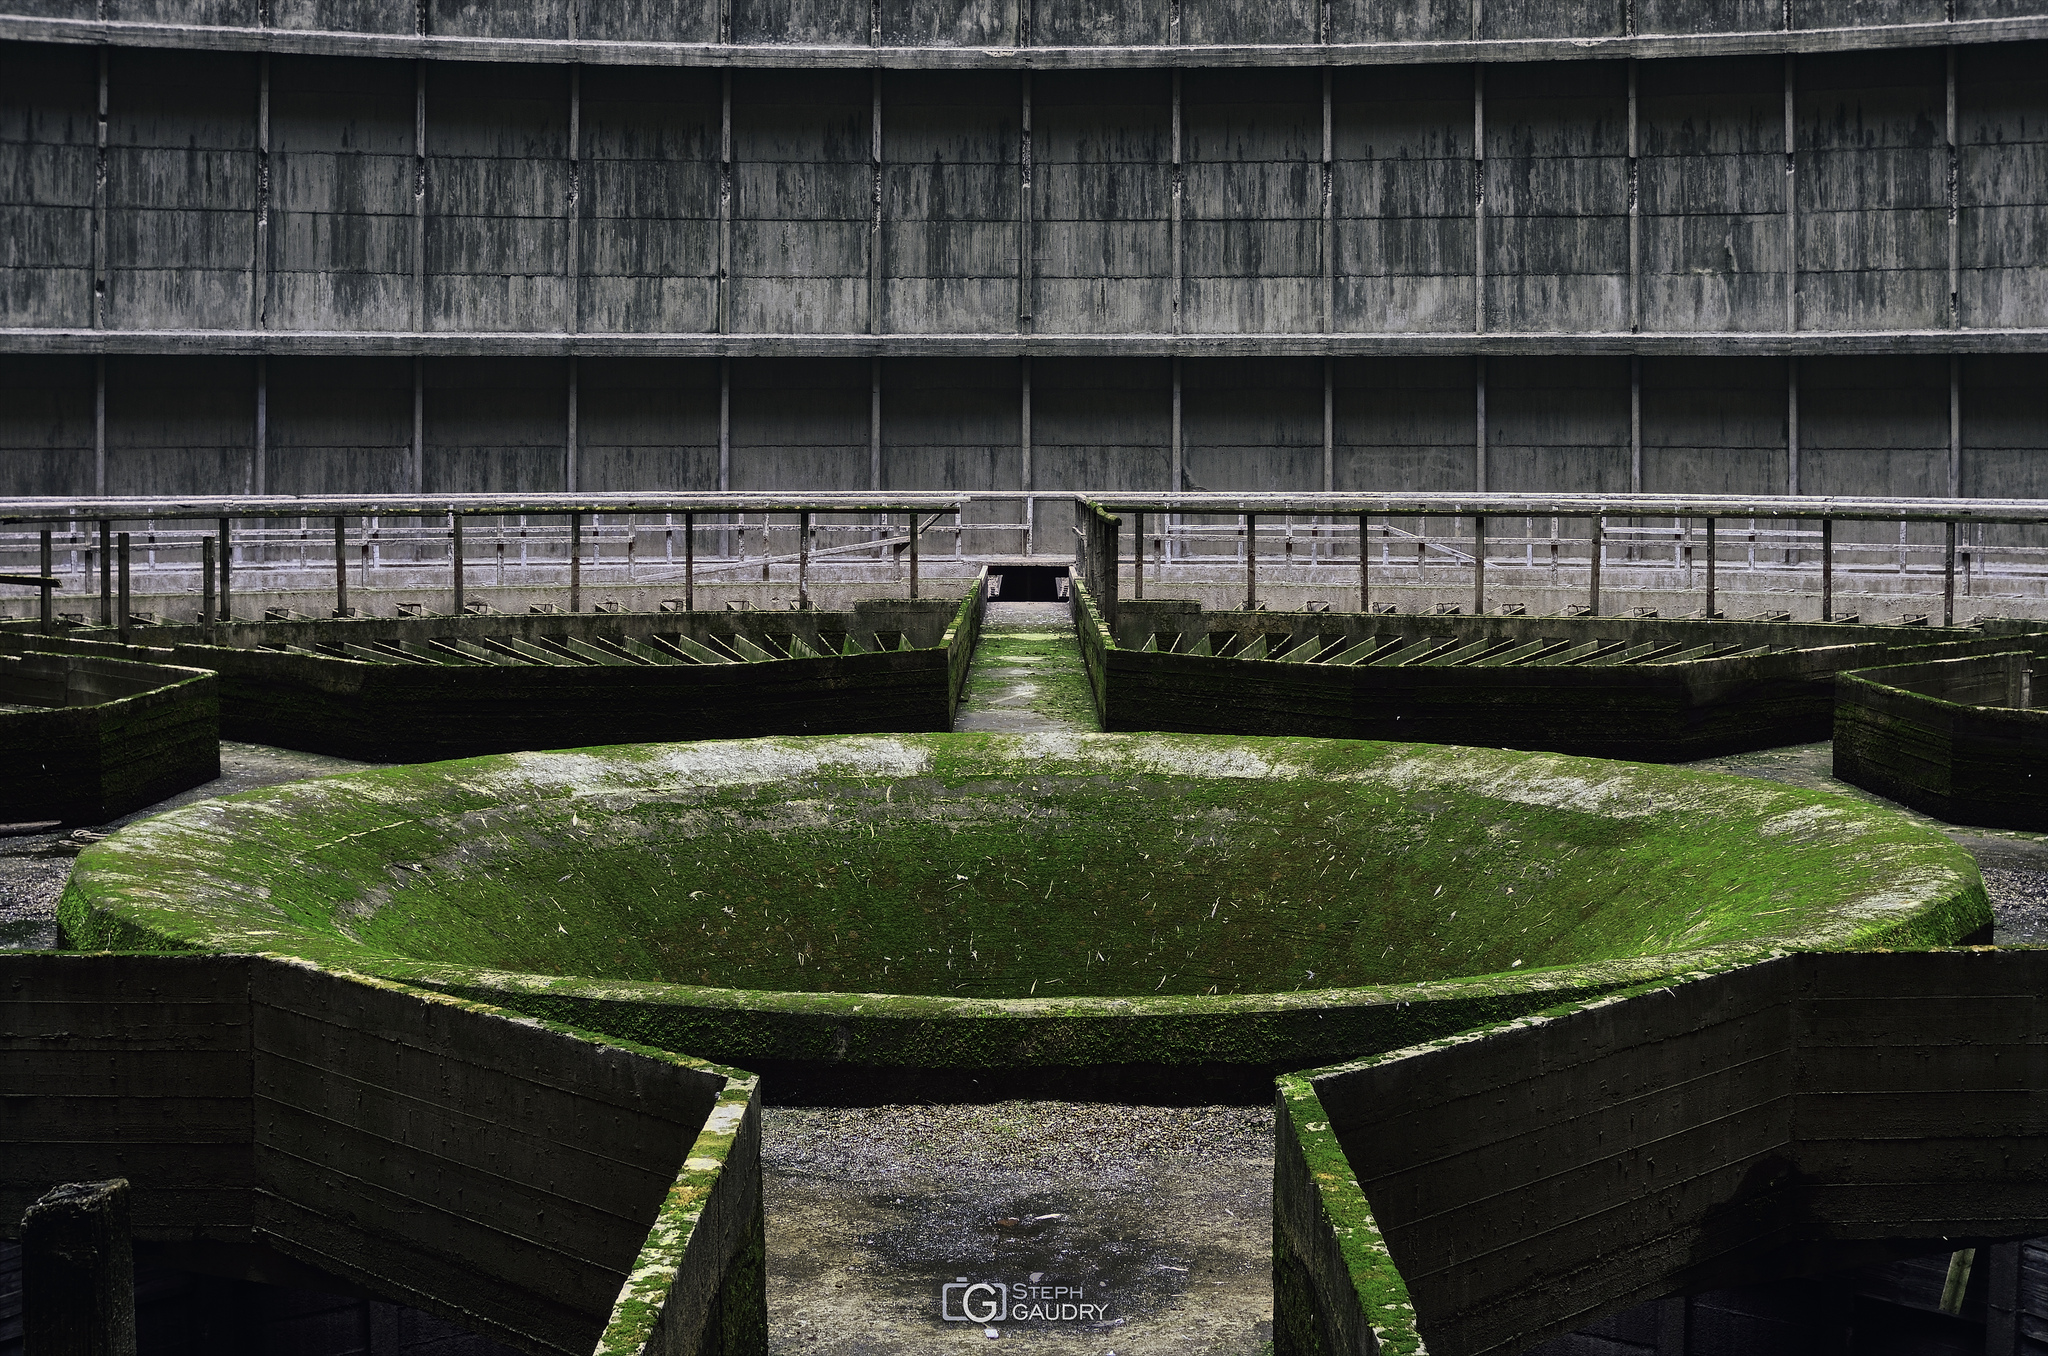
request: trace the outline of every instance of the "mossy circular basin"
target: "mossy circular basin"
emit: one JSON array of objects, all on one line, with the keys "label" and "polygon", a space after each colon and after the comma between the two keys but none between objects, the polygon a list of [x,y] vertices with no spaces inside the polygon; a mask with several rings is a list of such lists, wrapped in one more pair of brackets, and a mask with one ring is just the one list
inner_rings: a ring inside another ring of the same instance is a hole
[{"label": "mossy circular basin", "polygon": [[935,735],[735,741],[506,755],[337,776],[196,804],[130,827],[80,855],[59,909],[67,939],[82,948],[254,950],[411,982],[769,1074],[771,1094],[830,1099],[962,1095],[1268,1096],[1271,1072],[1354,1057],[1657,978],[1788,950],[1949,944],[1989,923],[1983,888],[1971,859],[1940,835],[1880,808],[1812,791],[1673,769],[1542,754],[1371,742],[1158,735]]}]

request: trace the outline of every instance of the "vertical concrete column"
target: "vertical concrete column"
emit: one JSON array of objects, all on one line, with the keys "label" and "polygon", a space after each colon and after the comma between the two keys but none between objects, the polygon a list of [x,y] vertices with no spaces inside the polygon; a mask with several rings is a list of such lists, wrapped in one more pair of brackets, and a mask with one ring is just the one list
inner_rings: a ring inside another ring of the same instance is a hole
[{"label": "vertical concrete column", "polygon": [[[1627,159],[1626,166],[1628,273],[1626,308],[1627,325],[1631,333],[1639,333],[1641,328],[1640,265],[1638,63],[1633,57],[1627,62]],[[1633,26],[1633,3],[1628,3],[1629,28]]]},{"label": "vertical concrete column", "polygon": [[[1032,72],[1021,72],[1019,154],[1019,211],[1017,327],[1019,333],[1028,334],[1034,331],[1035,291],[1036,278],[1035,260],[1034,145]],[[1020,25],[1028,31],[1028,21],[1023,16],[1028,10],[1030,0],[1019,0]]]},{"label": "vertical concrete column", "polygon": [[[569,70],[570,84],[568,118],[568,183],[565,207],[566,247],[566,265],[569,271],[566,329],[569,334],[579,333],[583,290],[583,274],[580,245],[582,169],[580,151],[581,116],[580,63],[572,63]],[[571,3],[570,24],[573,33],[579,26],[579,5]],[[573,411],[574,391],[574,357],[571,357],[571,398]],[[570,489],[576,488],[572,479]]]},{"label": "vertical concrete column", "polygon": [[1961,497],[1962,410],[1961,355],[1951,355],[1949,362],[1949,417],[1948,496]]},{"label": "vertical concrete column", "polygon": [[22,1218],[23,1344],[24,1356],[134,1356],[136,1349],[133,1264],[127,1180],[59,1184],[29,1207]]},{"label": "vertical concrete column", "polygon": [[[1176,66],[1171,77],[1170,151],[1171,157],[1170,184],[1170,238],[1171,272],[1170,280],[1171,332],[1177,335],[1182,332],[1184,297],[1183,213],[1185,190],[1183,155],[1183,122],[1182,71]],[[1178,407],[1178,361],[1176,357],[1176,419]],[[1176,469],[1175,492],[1180,488]]]},{"label": "vertical concrete column", "polygon": [[1788,361],[1787,423],[1787,439],[1788,461],[1786,494],[1796,495],[1800,493],[1801,477],[1800,454],[1800,410],[1799,406],[1800,384],[1799,359],[1791,356]]},{"label": "vertical concrete column", "polygon": [[[92,288],[90,302],[91,328],[105,328],[108,278],[108,185],[109,49],[102,45],[98,50],[95,143],[95,175],[92,202]],[[105,494],[103,487],[95,492]]]},{"label": "vertical concrete column", "polygon": [[94,408],[94,494],[103,496],[107,494],[106,385],[106,364],[104,356],[95,356]]},{"label": "vertical concrete column", "polygon": [[[1798,290],[1799,286],[1797,196],[1796,179],[1796,56],[1788,53],[1784,59],[1783,112],[1784,151],[1784,265],[1786,300],[1786,331],[1793,332],[1799,328]],[[1791,0],[1785,0],[1788,26]]]},{"label": "vertical concrete column", "polygon": [[873,356],[870,365],[871,390],[870,394],[869,446],[870,456],[870,488],[879,493],[883,485],[882,412],[882,358]]},{"label": "vertical concrete column", "polygon": [[[1177,355],[1171,359],[1170,482],[1169,494],[1176,495],[1182,492],[1185,476],[1183,461],[1182,381],[1182,359]],[[1167,554],[1170,559],[1173,553],[1172,527],[1180,521],[1179,514],[1169,514],[1168,519]]]},{"label": "vertical concrete column", "polygon": [[[1334,303],[1335,231],[1332,88],[1332,69],[1325,65],[1321,73],[1321,132],[1320,196],[1321,200],[1320,259],[1321,280],[1320,293],[1321,328],[1326,335],[1336,329]],[[1327,0],[1323,0],[1320,14],[1327,16]],[[1327,22],[1326,16],[1319,23],[1319,30],[1325,30]]]},{"label": "vertical concrete column", "polygon": [[568,360],[566,399],[565,454],[564,488],[566,492],[574,493],[580,489],[579,382],[579,359],[573,355]]},{"label": "vertical concrete column", "polygon": [[[1475,334],[1486,331],[1485,285],[1487,270],[1485,186],[1485,65],[1476,62],[1473,69],[1473,149],[1474,198],[1473,313]],[[1479,22],[1479,0],[1473,0],[1473,36],[1476,41]]]},{"label": "vertical concrete column", "polygon": [[415,356],[413,360],[413,398],[410,490],[414,493],[424,493],[424,388],[423,357]]},{"label": "vertical concrete column", "polygon": [[250,300],[250,324],[252,329],[267,329],[269,279],[271,175],[270,154],[270,55],[262,52],[258,60],[257,134],[256,159],[256,194]]},{"label": "vertical concrete column", "polygon": [[[731,71],[721,72],[721,116],[719,150],[719,183],[717,213],[718,253],[717,301],[717,331],[722,335],[730,332],[732,281],[731,273],[733,208],[732,110]],[[729,0],[722,12],[721,23],[730,25]]]},{"label": "vertical concrete column", "polygon": [[1487,359],[1484,354],[1475,357],[1475,464],[1474,490],[1478,493],[1487,493],[1488,484]]},{"label": "vertical concrete column", "polygon": [[[882,72],[878,69],[871,74],[869,254],[868,252],[867,333],[878,336],[884,329],[882,280],[886,265],[882,227],[883,215],[883,131]],[[876,0],[871,19],[871,41],[879,35],[879,0]]]},{"label": "vertical concrete column", "polygon": [[1323,360],[1323,463],[1322,490],[1326,493],[1334,493],[1334,359],[1327,357]]},{"label": "vertical concrete column", "polygon": [[1951,45],[1945,52],[1946,167],[1946,208],[1948,320],[1951,328],[1959,328],[1959,237],[1960,173],[1958,139],[1958,98],[1956,49]]},{"label": "vertical concrete column", "polygon": [[[425,330],[425,235],[428,180],[426,118],[427,65],[424,59],[416,61],[415,84],[415,151],[413,184],[411,327],[416,334]],[[420,25],[423,29],[424,0],[422,0]]]},{"label": "vertical concrete column", "polygon": [[1630,493],[1641,493],[1643,489],[1642,435],[1641,400],[1641,360],[1639,356],[1631,356],[1630,364]]},{"label": "vertical concrete column", "polygon": [[1035,512],[1032,413],[1032,358],[1028,354],[1020,357],[1020,457],[1021,469],[1020,486],[1025,495],[1023,511],[1024,525],[1024,554],[1035,554]]},{"label": "vertical concrete column", "polygon": [[267,472],[267,357],[259,355],[256,359],[255,416],[255,434],[250,460],[245,475],[245,492],[259,495],[266,492]]}]

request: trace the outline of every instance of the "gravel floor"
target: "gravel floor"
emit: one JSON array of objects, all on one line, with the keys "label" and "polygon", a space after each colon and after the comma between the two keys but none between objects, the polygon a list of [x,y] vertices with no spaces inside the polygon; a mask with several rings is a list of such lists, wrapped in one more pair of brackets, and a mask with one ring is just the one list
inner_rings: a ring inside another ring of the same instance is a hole
[{"label": "gravel floor", "polygon": [[[844,1110],[770,1107],[764,1113],[764,1191],[767,1202],[771,1352],[858,1356],[1021,1341],[1038,1353],[1143,1356],[1164,1352],[1252,1356],[1270,1343],[1272,1111],[1264,1107],[1167,1108],[1050,1102],[1006,1102],[979,1106],[900,1106]],[[946,1287],[964,1280],[1004,1285],[1010,1313],[981,1322],[948,1321]],[[1048,1320],[1032,1307],[1047,1301],[1075,1306]]]}]

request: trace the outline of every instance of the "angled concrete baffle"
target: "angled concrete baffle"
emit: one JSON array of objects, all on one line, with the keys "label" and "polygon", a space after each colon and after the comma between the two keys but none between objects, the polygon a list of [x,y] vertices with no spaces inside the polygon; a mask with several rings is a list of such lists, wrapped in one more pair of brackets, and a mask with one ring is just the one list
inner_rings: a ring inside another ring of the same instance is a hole
[{"label": "angled concrete baffle", "polygon": [[2048,662],[2038,638],[2014,637],[2005,653],[1862,669],[1837,675],[1832,769],[1837,777],[1950,822],[2023,830],[2048,830],[2048,711],[2036,708],[2035,677]]},{"label": "angled concrete baffle", "polygon": [[1279,1079],[1276,1163],[1276,1350],[1281,1353],[1413,1353],[1459,1356],[1515,1350],[1656,1297],[2026,1238],[2048,1231],[2048,1033],[2040,996],[2048,987],[2048,952],[1980,950],[1805,954],[1637,990],[1414,1048]]},{"label": "angled concrete baffle", "polygon": [[11,1232],[27,1206],[58,1183],[122,1175],[131,1182],[135,1240],[175,1243],[190,1269],[236,1275],[276,1256],[534,1353],[752,1356],[766,1344],[756,1082],[741,1072],[499,1013],[475,1004],[292,963],[250,957],[0,953],[0,1223]]}]

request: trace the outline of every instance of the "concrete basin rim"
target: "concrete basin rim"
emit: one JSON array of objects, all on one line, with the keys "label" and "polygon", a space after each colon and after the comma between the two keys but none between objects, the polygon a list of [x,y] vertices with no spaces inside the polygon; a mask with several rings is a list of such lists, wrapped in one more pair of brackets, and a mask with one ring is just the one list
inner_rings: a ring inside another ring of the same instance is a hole
[{"label": "concrete basin rim", "polygon": [[[1605,991],[1679,973],[1744,964],[1795,951],[1867,946],[1872,929],[1910,920],[1980,888],[1965,854],[1931,830],[1889,862],[1883,891],[1831,909],[1817,927],[1665,952],[1400,983],[1239,993],[1041,998],[956,998],[930,994],[764,990],[641,979],[595,979],[414,959],[315,934],[286,919],[262,928],[248,910],[264,887],[239,887],[191,857],[194,830],[205,838],[240,837],[246,813],[299,815],[329,797],[352,795],[385,802],[394,779],[418,797],[417,778],[457,779],[470,788],[644,797],[668,786],[759,785],[810,775],[893,777],[931,775],[939,753],[997,750],[995,762],[1032,760],[1012,775],[1053,775],[1081,771],[1213,778],[1314,776],[1319,783],[1380,784],[1391,790],[1453,781],[1481,795],[1628,817],[1698,808],[1673,801],[1673,787],[1699,786],[1719,805],[1731,796],[1764,813],[1764,833],[1820,833],[1847,845],[1877,826],[1897,832],[1906,821],[1889,811],[1825,793],[1643,764],[1453,746],[1377,744],[1368,741],[1132,734],[966,735],[795,737],[509,754],[348,774],[197,803],[127,828],[82,855],[73,909],[120,913],[124,904],[187,924],[170,931],[139,924],[169,946],[304,958],[405,983],[804,1018],[865,1021],[973,1020],[1050,1021],[1282,1016],[1521,993]],[[196,889],[158,878],[143,889],[124,857],[144,866],[166,848],[208,883]],[[1351,770],[1316,765],[1318,754],[1346,748],[1377,751],[1382,756]],[[302,863],[325,843],[282,853],[276,860]],[[656,771],[658,784],[629,780],[635,770]],[[310,946],[278,945],[297,932]]]}]

